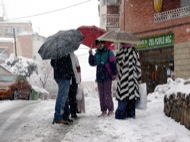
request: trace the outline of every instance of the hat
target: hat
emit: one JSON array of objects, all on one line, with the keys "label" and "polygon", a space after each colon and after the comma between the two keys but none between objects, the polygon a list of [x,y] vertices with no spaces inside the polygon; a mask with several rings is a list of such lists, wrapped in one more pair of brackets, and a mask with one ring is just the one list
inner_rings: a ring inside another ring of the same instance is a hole
[{"label": "hat", "polygon": [[99,40],[95,40],[95,45],[96,45],[101,42]]},{"label": "hat", "polygon": [[95,40],[95,44],[98,45],[96,44],[101,43],[105,44],[105,41],[97,40]]},{"label": "hat", "polygon": [[105,41],[101,41],[99,42],[105,44]]}]

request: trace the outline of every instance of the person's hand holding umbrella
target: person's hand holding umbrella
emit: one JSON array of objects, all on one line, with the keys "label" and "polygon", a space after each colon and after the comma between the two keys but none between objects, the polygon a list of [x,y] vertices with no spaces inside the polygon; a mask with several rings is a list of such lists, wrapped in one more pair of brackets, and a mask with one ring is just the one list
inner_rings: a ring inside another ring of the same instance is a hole
[{"label": "person's hand holding umbrella", "polygon": [[92,55],[92,48],[90,48],[89,53],[89,55]]}]

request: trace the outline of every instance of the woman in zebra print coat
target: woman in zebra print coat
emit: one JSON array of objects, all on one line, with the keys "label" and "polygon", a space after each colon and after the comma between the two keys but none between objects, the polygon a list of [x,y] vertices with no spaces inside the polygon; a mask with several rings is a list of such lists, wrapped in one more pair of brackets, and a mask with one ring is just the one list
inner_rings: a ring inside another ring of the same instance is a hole
[{"label": "woman in zebra print coat", "polygon": [[117,54],[116,55],[116,60],[118,67],[117,89],[116,94],[116,98],[118,101],[118,107],[115,114],[115,118],[118,119],[124,119],[129,117],[134,118],[135,118],[135,102],[140,98],[139,94],[139,90],[138,85],[141,81],[141,71],[139,55],[135,48],[131,45],[127,44],[120,44],[120,48]]}]

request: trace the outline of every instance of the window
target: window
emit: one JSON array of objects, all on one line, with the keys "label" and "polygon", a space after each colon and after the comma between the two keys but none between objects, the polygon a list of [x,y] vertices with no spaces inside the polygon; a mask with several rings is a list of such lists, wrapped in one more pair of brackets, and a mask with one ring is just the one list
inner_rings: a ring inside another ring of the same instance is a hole
[{"label": "window", "polygon": [[7,27],[6,29],[6,33],[9,34],[13,34],[13,28],[11,27]]},{"label": "window", "polygon": [[22,32],[23,30],[24,32],[23,28],[19,27],[13,28],[15,27],[7,27],[6,30],[6,34],[13,34],[13,29],[15,29],[15,33],[18,34]]}]

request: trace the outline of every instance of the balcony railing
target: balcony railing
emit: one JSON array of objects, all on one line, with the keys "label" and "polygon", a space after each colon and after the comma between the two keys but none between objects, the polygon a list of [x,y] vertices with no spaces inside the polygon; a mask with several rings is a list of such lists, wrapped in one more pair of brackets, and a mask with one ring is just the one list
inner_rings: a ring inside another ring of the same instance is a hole
[{"label": "balcony railing", "polygon": [[168,11],[157,13],[154,14],[154,22],[157,23],[155,22],[160,22],[164,21],[171,20],[184,17],[190,16],[190,6],[186,6],[188,7],[179,8]]},{"label": "balcony railing", "polygon": [[105,15],[106,17],[106,27],[113,28],[118,28],[119,26],[119,14],[107,14]]}]

